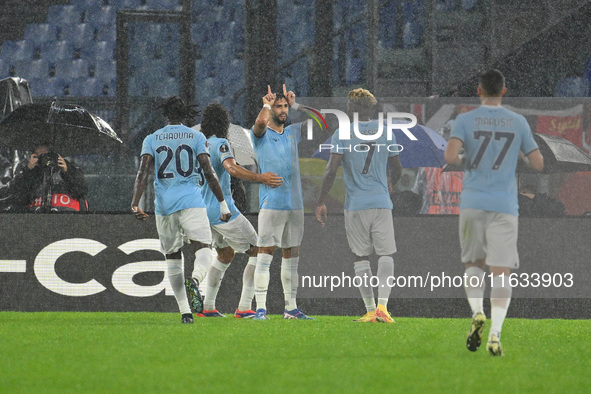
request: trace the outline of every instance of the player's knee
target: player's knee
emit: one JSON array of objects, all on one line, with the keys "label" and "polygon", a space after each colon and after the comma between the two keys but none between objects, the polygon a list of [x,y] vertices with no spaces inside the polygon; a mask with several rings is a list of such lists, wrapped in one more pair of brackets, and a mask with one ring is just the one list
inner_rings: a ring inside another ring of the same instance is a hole
[{"label": "player's knee", "polygon": [[287,248],[283,249],[282,254],[283,254],[283,258],[287,258],[286,259],[294,257],[299,257],[299,246],[297,246],[295,247]]},{"label": "player's knee", "polygon": [[257,246],[253,245],[251,245],[250,249],[248,249],[245,253],[250,257],[256,257],[258,253],[259,249]]},{"label": "player's knee", "polygon": [[506,267],[498,267],[490,266],[489,268],[490,272],[493,276],[497,276],[504,275],[508,277],[510,275],[511,269]]},{"label": "player's knee", "polygon": [[179,251],[170,254],[166,254],[166,259],[181,259],[182,257],[182,253],[180,249]]},{"label": "player's knee", "polygon": [[258,250],[258,254],[264,254],[273,255],[274,249],[274,247],[259,247]]},{"label": "player's knee", "polygon": [[211,248],[211,244],[206,244],[199,241],[191,240],[190,239],[189,244],[191,249],[193,249],[193,251],[196,251],[203,248]]},{"label": "player's knee", "polygon": [[235,256],[235,251],[230,247],[229,247],[221,249],[217,249],[218,259],[221,263],[228,264],[232,261]]}]

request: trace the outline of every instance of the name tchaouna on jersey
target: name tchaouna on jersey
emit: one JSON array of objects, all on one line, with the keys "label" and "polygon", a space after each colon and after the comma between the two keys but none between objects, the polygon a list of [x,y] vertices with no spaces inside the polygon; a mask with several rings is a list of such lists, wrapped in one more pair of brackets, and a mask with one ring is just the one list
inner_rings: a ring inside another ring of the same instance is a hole
[{"label": "name tchaouna on jersey", "polygon": [[182,132],[170,132],[158,134],[155,135],[156,140],[161,141],[167,140],[186,139],[194,139],[195,135],[191,132],[184,131]]}]

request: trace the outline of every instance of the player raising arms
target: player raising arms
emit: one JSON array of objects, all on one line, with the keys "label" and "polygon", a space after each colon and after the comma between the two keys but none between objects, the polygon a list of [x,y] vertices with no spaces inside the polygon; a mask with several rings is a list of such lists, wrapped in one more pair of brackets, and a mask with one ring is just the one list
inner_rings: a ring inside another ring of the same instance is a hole
[{"label": "player raising arms", "polygon": [[[467,349],[474,352],[479,348],[486,318],[483,312],[483,297],[485,289],[485,265],[489,266],[492,277],[490,300],[491,304],[491,327],[486,348],[491,355],[498,356],[503,354],[500,339],[502,326],[510,303],[512,290],[509,278],[511,269],[519,268],[519,260],[517,248],[518,224],[518,189],[515,175],[518,157],[522,156],[531,168],[538,171],[543,169],[543,159],[525,118],[501,106],[502,96],[506,93],[505,78],[500,71],[491,68],[480,76],[477,90],[482,105],[478,108],[458,116],[452,129],[445,153],[446,163],[460,164],[463,160],[465,170],[460,202],[459,231],[462,261],[465,265],[465,290],[472,312],[473,319],[467,339]],[[462,147],[465,151],[464,158],[459,154]]]},{"label": "player raising arms", "polygon": [[299,164],[298,145],[301,140],[301,123],[295,124],[285,127],[291,106],[296,110],[299,106],[295,101],[295,94],[283,85],[283,93],[273,93],[268,85],[268,93],[262,98],[263,106],[250,132],[256,156],[261,172],[273,171],[283,178],[283,184],[275,189],[262,184],[259,190],[260,211],[258,221],[258,245],[259,249],[255,274],[255,295],[257,306],[255,320],[268,320],[266,301],[270,275],[269,271],[275,246],[282,248],[281,280],[284,292],[285,304],[284,319],[311,319],[297,308],[296,298],[299,281],[298,273],[299,249],[303,235],[304,220],[303,201]]},{"label": "player raising arms", "polygon": [[201,187],[201,194],[206,206],[213,237],[213,245],[217,252],[217,258],[213,260],[205,280],[204,311],[196,316],[213,317],[225,317],[215,309],[215,302],[224,274],[234,257],[235,252],[248,254],[249,258],[243,273],[243,286],[240,300],[234,316],[238,318],[251,318],[256,314],[251,309],[252,300],[254,295],[254,275],[257,258],[257,235],[252,225],[240,212],[236,207],[232,195],[230,176],[254,182],[260,182],[272,188],[280,186],[282,182],[281,177],[274,173],[268,172],[261,174],[254,173],[238,165],[234,158],[227,137],[230,121],[228,111],[221,104],[210,104],[205,109],[202,116],[201,131],[207,139],[211,162],[220,182],[224,197],[232,216],[226,223],[219,218],[220,205],[217,198],[209,187]]},{"label": "player raising arms", "polygon": [[[339,139],[339,130],[335,131],[331,143],[333,147],[324,173],[316,210],[316,218],[323,227],[327,219],[327,209],[324,203],[333,184],[339,165],[342,164],[346,190],[344,219],[348,243],[356,259],[354,266],[356,277],[373,277],[369,259],[374,250],[378,257],[377,276],[379,280],[377,306],[374,297],[373,287],[360,285],[359,289],[366,308],[366,314],[356,321],[363,322],[379,322],[394,323],[387,309],[387,303],[392,289],[387,285],[388,279],[394,275],[393,255],[396,251],[392,212],[393,205],[389,194],[387,169],[389,164],[391,184],[393,188],[401,175],[401,167],[397,152],[390,152],[386,147],[391,144],[396,144],[396,140],[388,141],[385,133],[374,140],[362,140],[353,134],[353,124],[351,124],[351,139],[345,140]],[[375,98],[369,91],[359,88],[348,93],[347,111],[351,120],[354,113],[358,113],[358,125],[360,133],[369,136],[378,133],[381,124],[376,120],[371,120],[373,109],[377,102]],[[364,146],[365,148],[352,148],[356,146]]]},{"label": "player raising arms", "polygon": [[[197,112],[194,108],[186,105],[179,96],[169,97],[162,105],[164,115],[168,120],[168,125],[147,136],[143,142],[140,164],[134,186],[131,208],[137,219],[144,220],[149,216],[138,206],[146,185],[148,176],[154,166],[156,176],[154,182],[156,224],[162,251],[166,257],[168,277],[182,316],[182,323],[193,323],[191,306],[198,312],[202,311],[202,301],[198,287],[210,266],[212,257],[211,244],[212,237],[206,210],[199,188],[206,181],[219,202],[220,221],[228,221],[231,215],[216,175],[211,165],[206,147],[206,140],[203,134],[183,125],[187,119],[196,116]],[[192,278],[185,284],[181,249],[185,236],[189,240],[190,249],[195,255],[195,263]],[[185,287],[190,289],[191,301],[190,307]]]}]

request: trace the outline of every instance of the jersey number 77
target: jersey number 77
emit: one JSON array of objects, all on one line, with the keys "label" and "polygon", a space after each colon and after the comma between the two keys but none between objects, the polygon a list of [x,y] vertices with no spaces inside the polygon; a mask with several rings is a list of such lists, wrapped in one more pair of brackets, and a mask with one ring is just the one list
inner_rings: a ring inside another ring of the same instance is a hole
[{"label": "jersey number 77", "polygon": [[498,140],[505,139],[504,144],[496,159],[493,164],[492,169],[497,170],[499,169],[515,137],[515,133],[497,131],[497,132],[478,130],[480,131],[474,131],[474,139],[484,139],[479,148],[475,156],[471,165],[471,169],[477,169],[481,161],[484,154],[490,143],[492,138],[498,141]]}]

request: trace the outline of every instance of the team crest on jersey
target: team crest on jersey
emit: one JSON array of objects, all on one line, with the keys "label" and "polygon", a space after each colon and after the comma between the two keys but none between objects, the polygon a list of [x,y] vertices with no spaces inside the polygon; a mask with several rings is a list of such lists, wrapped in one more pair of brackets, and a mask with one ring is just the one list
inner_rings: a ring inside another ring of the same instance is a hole
[{"label": "team crest on jersey", "polygon": [[229,148],[228,145],[224,144],[223,143],[220,147],[220,152],[223,153],[229,152]]}]

